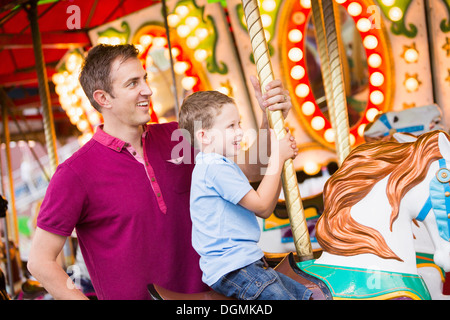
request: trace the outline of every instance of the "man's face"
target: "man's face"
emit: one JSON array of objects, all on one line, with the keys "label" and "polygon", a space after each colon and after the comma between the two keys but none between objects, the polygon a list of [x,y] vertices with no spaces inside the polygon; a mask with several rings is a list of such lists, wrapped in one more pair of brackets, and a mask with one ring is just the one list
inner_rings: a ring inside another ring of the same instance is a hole
[{"label": "man's face", "polygon": [[147,75],[140,61],[136,58],[131,58],[125,61],[118,58],[113,63],[111,68],[112,91],[110,96],[111,110],[117,120],[125,125],[136,127],[142,125],[150,121],[149,107],[150,99],[152,92],[146,81]]}]

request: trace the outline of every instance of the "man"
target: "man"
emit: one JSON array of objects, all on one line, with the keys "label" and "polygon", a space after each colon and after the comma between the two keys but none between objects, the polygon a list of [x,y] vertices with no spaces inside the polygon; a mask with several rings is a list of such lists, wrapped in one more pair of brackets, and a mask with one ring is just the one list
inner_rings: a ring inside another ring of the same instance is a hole
[{"label": "man", "polygon": [[[149,299],[146,284],[154,283],[173,291],[191,293],[208,290],[202,282],[198,256],[191,244],[191,224],[189,212],[189,194],[191,175],[194,164],[194,153],[180,155],[189,159],[173,159],[170,154],[174,147],[187,141],[172,141],[171,136],[178,127],[177,123],[146,125],[149,120],[149,102],[152,92],[146,83],[146,73],[137,57],[138,52],[133,45],[106,46],[99,45],[90,50],[80,75],[80,82],[91,103],[103,116],[104,124],[98,127],[92,139],[58,167],[50,183],[37,220],[37,227],[29,256],[28,269],[55,299],[86,299],[82,292],[73,288],[69,277],[58,264],[56,259],[66,240],[74,228],[98,299]],[[292,106],[280,81],[270,82],[266,95],[262,95],[257,81],[253,78],[257,98],[262,108],[268,107],[282,110],[286,115]],[[243,165],[242,170],[251,179],[259,176],[259,165]],[[267,128],[267,120],[263,120],[262,127]]]}]

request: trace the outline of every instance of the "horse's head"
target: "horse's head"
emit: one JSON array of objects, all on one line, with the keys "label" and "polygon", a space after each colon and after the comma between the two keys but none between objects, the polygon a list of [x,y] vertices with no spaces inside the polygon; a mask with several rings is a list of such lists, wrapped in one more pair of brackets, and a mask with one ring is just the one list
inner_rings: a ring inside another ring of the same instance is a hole
[{"label": "horse's head", "polygon": [[364,136],[367,142],[368,141],[376,140],[390,135],[396,132],[406,132],[417,136],[426,132],[434,130],[443,130],[442,123],[442,115],[438,106],[434,104],[430,105],[406,109],[401,111],[394,111],[381,114],[370,124],[365,129]]},{"label": "horse's head", "polygon": [[450,170],[446,168],[450,168],[450,143],[447,136],[443,133],[439,133],[439,139],[438,143],[440,152],[443,158],[439,160],[439,166],[435,174],[430,183],[429,190],[429,196],[424,206],[415,220],[424,222],[435,248],[434,259],[435,263],[447,272],[450,272]]}]

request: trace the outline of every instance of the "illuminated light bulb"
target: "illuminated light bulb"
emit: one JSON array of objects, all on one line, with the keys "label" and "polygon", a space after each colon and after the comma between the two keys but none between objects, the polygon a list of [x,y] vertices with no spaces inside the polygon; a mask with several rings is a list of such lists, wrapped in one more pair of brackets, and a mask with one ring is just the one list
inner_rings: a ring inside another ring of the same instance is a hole
[{"label": "illuminated light bulb", "polygon": [[300,0],[300,4],[301,4],[303,8],[311,8],[311,0]]},{"label": "illuminated light bulb", "polygon": [[167,17],[168,21],[168,25],[173,28],[177,26],[181,20],[179,16],[175,14],[169,14]]},{"label": "illuminated light bulb", "polygon": [[347,8],[348,13],[352,16],[357,16],[361,14],[362,12],[362,6],[357,2],[353,2],[349,4]]},{"label": "illuminated light bulb", "polygon": [[164,37],[155,37],[153,41],[153,45],[152,49],[154,47],[159,48],[163,48],[167,43],[167,39]]},{"label": "illuminated light bulb", "polygon": [[151,35],[143,35],[139,38],[139,41],[144,47],[148,47],[152,42],[153,38]]},{"label": "illuminated light bulb", "polygon": [[68,91],[68,86],[66,85],[59,85],[55,87],[55,90],[59,96],[63,96],[68,95],[69,89]]},{"label": "illuminated light bulb", "polygon": [[88,121],[84,120],[80,120],[76,125],[79,131],[83,132],[87,129],[89,125]]},{"label": "illuminated light bulb", "polygon": [[373,104],[377,105],[381,104],[384,100],[384,95],[381,91],[377,90],[376,90],[371,93],[370,94],[369,99]]},{"label": "illuminated light bulb", "polygon": [[295,89],[295,94],[299,97],[304,98],[309,94],[310,90],[308,85],[304,84],[299,84]]},{"label": "illuminated light bulb", "polygon": [[388,6],[392,6],[395,2],[395,0],[383,0],[381,1],[383,5]]},{"label": "illuminated light bulb", "polygon": [[119,37],[110,37],[109,42],[112,45],[120,45],[122,41],[121,40]]},{"label": "illuminated light bulb", "polygon": [[197,79],[193,77],[184,77],[181,82],[183,88],[188,91],[192,89],[197,82]]},{"label": "illuminated light bulb", "polygon": [[296,25],[300,25],[306,22],[306,17],[304,13],[302,12],[295,12],[292,16],[292,20]]},{"label": "illuminated light bulb", "polygon": [[262,2],[262,6],[263,10],[264,10],[268,12],[272,12],[276,7],[276,1],[272,0],[265,0]]},{"label": "illuminated light bulb", "polygon": [[294,47],[295,48],[291,48],[288,53],[288,56],[291,61],[296,62],[300,61],[303,57],[303,51],[301,49]]},{"label": "illuminated light bulb", "polygon": [[375,72],[371,74],[370,79],[370,83],[374,86],[381,86],[384,82],[384,77],[382,73],[380,72]]},{"label": "illuminated light bulb", "polygon": [[98,113],[99,112],[92,112],[88,114],[88,119],[91,124],[95,125],[100,123],[100,117]]},{"label": "illuminated light bulb", "polygon": [[419,84],[418,80],[417,79],[413,77],[410,77],[406,79],[404,83],[405,87],[408,92],[413,92],[418,90]]},{"label": "illuminated light bulb", "polygon": [[327,142],[332,143],[335,141],[335,132],[334,130],[330,128],[330,129],[325,130],[324,134],[324,138]]},{"label": "illuminated light bulb", "polygon": [[297,29],[293,29],[289,31],[288,36],[289,41],[296,43],[301,41],[303,37],[303,35],[301,31]]},{"label": "illuminated light bulb", "polygon": [[417,62],[418,60],[418,51],[412,48],[408,48],[404,53],[404,59],[409,63]]},{"label": "illuminated light bulb", "polygon": [[312,115],[315,111],[315,107],[314,103],[310,101],[307,101],[303,103],[301,107],[302,113],[307,116],[308,116]]},{"label": "illuminated light bulb", "polygon": [[107,44],[105,45],[109,44],[109,38],[104,36],[102,36],[97,39],[97,44]]},{"label": "illuminated light bulb", "polygon": [[229,88],[223,86],[217,89],[217,90],[223,94],[228,95],[229,95],[230,91],[229,92]]},{"label": "illuminated light bulb", "polygon": [[[78,103],[79,97],[77,95],[73,94],[71,95],[70,96],[70,97],[72,105],[76,105]],[[78,109],[82,111],[80,112],[83,112],[81,108]]]},{"label": "illuminated light bulb", "polygon": [[368,109],[366,113],[366,117],[369,122],[373,122],[373,121],[375,118],[380,112],[377,108],[372,108]]},{"label": "illuminated light bulb", "polygon": [[59,85],[64,83],[65,79],[63,75],[60,73],[54,73],[52,76],[52,80],[55,85]]},{"label": "illuminated light bulb", "polygon": [[171,49],[173,58],[177,58],[175,57],[179,56],[180,52],[179,48],[175,47],[174,47]]},{"label": "illuminated light bulb", "polygon": [[368,49],[375,49],[378,45],[378,40],[375,36],[371,35],[369,35],[364,38],[363,43],[364,47]]},{"label": "illuminated light bulb", "polygon": [[313,161],[306,161],[304,165],[303,171],[307,174],[310,175],[314,175],[318,173],[321,169],[320,165],[317,163]]},{"label": "illuminated light bulb", "polygon": [[336,3],[341,4],[345,3],[347,0],[335,0]]},{"label": "illuminated light bulb", "polygon": [[200,41],[196,36],[189,36],[186,41],[186,45],[191,49],[194,49],[199,45]]},{"label": "illuminated light bulb", "polygon": [[195,35],[200,39],[202,40],[206,38],[209,34],[208,30],[204,28],[197,28],[195,31]]},{"label": "illuminated light bulb", "polygon": [[199,62],[203,62],[208,56],[208,52],[204,49],[198,49],[194,51],[194,58]]},{"label": "illuminated light bulb", "polygon": [[311,121],[311,126],[314,130],[318,131],[323,129],[325,125],[325,121],[323,117],[319,116],[315,116]]},{"label": "illuminated light bulb", "polygon": [[351,146],[353,146],[355,144],[356,140],[355,136],[351,133],[349,133],[349,141]]},{"label": "illuminated light bulb", "polygon": [[364,135],[364,131],[365,131],[366,124],[362,124],[358,126],[357,131],[358,135],[361,137],[365,136]]},{"label": "illuminated light bulb", "polygon": [[403,15],[403,14],[402,10],[398,7],[393,7],[389,10],[388,14],[389,18],[393,21],[398,21],[402,19]]},{"label": "illuminated light bulb", "polygon": [[382,63],[382,59],[380,55],[376,53],[374,53],[369,56],[368,61],[369,66],[373,68],[378,68]]},{"label": "illuminated light bulb", "polygon": [[189,16],[191,17],[187,17],[185,21],[186,25],[187,25],[192,29],[193,29],[198,26],[199,22],[199,20],[198,18],[194,16]]},{"label": "illuminated light bulb", "polygon": [[305,75],[305,70],[302,66],[296,65],[291,70],[290,74],[293,79],[298,80],[302,79]]},{"label": "illuminated light bulb", "polygon": [[357,29],[361,32],[365,32],[369,31],[372,27],[372,24],[370,20],[366,18],[362,18],[358,20],[356,24]]},{"label": "illuminated light bulb", "polygon": [[264,29],[264,33],[266,41],[269,42],[271,38],[271,34],[270,33],[268,30]]},{"label": "illuminated light bulb", "polygon": [[263,26],[263,27],[267,28],[268,26],[269,28],[272,23],[272,19],[270,15],[266,14],[262,14],[261,17],[261,22]]},{"label": "illuminated light bulb", "polygon": [[181,24],[183,25],[179,25],[176,30],[177,30],[177,34],[182,38],[184,38],[188,36],[191,31],[191,30],[187,25]]},{"label": "illuminated light bulb", "polygon": [[175,10],[175,12],[181,17],[179,18],[184,18],[189,12],[189,10],[187,6],[181,5],[182,6],[178,6]]},{"label": "illuminated light bulb", "polygon": [[184,74],[189,67],[189,65],[188,63],[183,61],[179,61],[174,64],[174,69],[175,73],[180,75]]}]

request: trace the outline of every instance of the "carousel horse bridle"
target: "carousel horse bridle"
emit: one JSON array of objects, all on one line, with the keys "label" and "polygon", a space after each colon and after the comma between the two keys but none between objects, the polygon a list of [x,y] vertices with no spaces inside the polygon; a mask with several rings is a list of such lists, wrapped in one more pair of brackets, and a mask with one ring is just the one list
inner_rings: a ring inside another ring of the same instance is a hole
[{"label": "carousel horse bridle", "polygon": [[437,225],[440,237],[447,241],[450,240],[450,200],[450,171],[446,167],[446,163],[445,159],[439,159],[439,169],[436,173],[430,183],[430,194],[425,204],[416,219],[419,221],[423,221],[431,210],[433,210],[435,215]]},{"label": "carousel horse bridle", "polygon": [[405,133],[410,133],[418,131],[422,131],[424,130],[424,126],[422,125],[412,126],[394,129],[390,123],[388,119],[386,114],[382,114],[379,118],[380,121],[388,128],[389,132],[385,133],[384,136],[386,136],[393,133],[391,131]]}]

